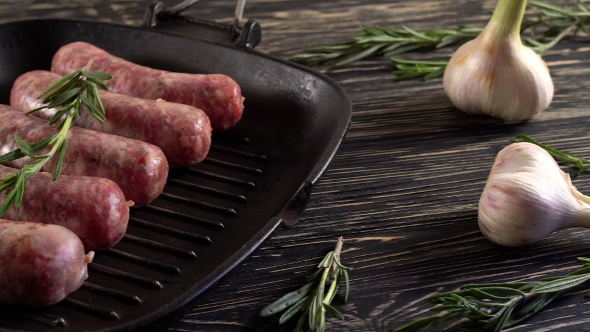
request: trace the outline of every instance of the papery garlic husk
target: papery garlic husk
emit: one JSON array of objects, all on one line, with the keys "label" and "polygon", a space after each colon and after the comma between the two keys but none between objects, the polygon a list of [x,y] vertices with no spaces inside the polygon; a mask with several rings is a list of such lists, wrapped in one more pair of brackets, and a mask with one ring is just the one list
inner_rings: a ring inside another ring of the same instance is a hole
[{"label": "papery garlic husk", "polygon": [[486,238],[498,244],[506,246],[525,246],[539,241],[554,231],[569,227],[590,227],[590,198],[582,194],[572,185],[569,175],[563,172],[550,154],[535,144],[523,142],[511,144],[499,152],[493,165],[479,202],[478,219],[479,228]]},{"label": "papery garlic husk", "polygon": [[514,123],[529,119],[547,108],[551,102],[554,92],[554,86],[547,66],[540,56],[531,49],[523,45],[520,38],[520,26],[526,5],[526,0],[500,0],[489,23],[477,38],[462,45],[454,54],[445,70],[443,79],[444,91],[458,109],[470,114],[483,114],[502,119],[507,123]]}]

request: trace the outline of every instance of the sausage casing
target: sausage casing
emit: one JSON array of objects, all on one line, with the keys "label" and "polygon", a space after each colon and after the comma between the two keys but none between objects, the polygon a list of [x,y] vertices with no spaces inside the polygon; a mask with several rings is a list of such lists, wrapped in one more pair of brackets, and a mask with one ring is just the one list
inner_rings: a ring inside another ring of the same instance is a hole
[{"label": "sausage casing", "polygon": [[[122,189],[126,199],[134,202],[135,206],[139,206],[147,204],[156,198],[163,190],[169,170],[167,161],[161,149],[149,143],[81,128],[71,127],[68,133],[67,144],[61,175],[79,175],[103,177],[112,180]],[[17,148],[13,134],[17,134],[23,139],[30,144],[55,134],[59,131],[49,126],[47,121],[27,115],[6,105],[0,105],[0,154],[4,154]],[[32,162],[31,158],[26,157],[4,164],[10,167],[21,168]],[[43,166],[42,171],[52,173],[57,158],[53,158]],[[39,152],[45,153],[49,149]]]},{"label": "sausage casing", "polygon": [[[194,107],[182,104],[166,102],[162,100],[149,100],[100,90],[100,96],[105,109],[106,121],[102,123],[94,118],[89,112],[84,111],[76,120],[75,125],[84,128],[144,141],[160,147],[166,156],[170,167],[186,167],[194,165],[200,162],[207,156],[211,142],[211,127],[209,119],[203,111]],[[13,84],[10,100],[11,106],[24,112],[43,106],[42,100],[37,97],[61,77],[57,74],[47,71],[38,70],[23,74]],[[32,115],[48,120],[56,113],[57,108],[38,111]]]},{"label": "sausage casing", "polygon": [[[13,206],[6,211],[2,218],[9,220],[27,220],[49,224],[55,224],[63,226],[74,232],[82,241],[86,250],[92,250],[96,251],[110,248],[120,241],[126,231],[129,218],[129,208],[122,191],[114,182],[105,178],[95,177],[62,175],[54,182],[50,173],[40,172],[26,180],[22,203],[18,209]],[[18,170],[0,165],[0,178],[7,177]],[[0,193],[0,202],[3,202],[7,192]]]},{"label": "sausage casing", "polygon": [[9,221],[0,219],[0,303],[21,306],[45,306],[55,304],[80,287],[87,276],[87,264],[93,260],[94,252],[85,254],[83,244],[74,233],[62,226],[20,221]]},{"label": "sausage casing", "polygon": [[103,72],[113,75],[112,79],[105,81],[110,91],[137,97],[156,100],[160,98],[166,101],[190,105],[203,110],[209,116],[213,130],[226,130],[233,126],[241,119],[244,109],[240,86],[231,78],[222,74],[199,74],[177,73],[141,66],[110,54],[96,46],[83,42],[75,42],[62,46],[53,57],[51,71],[62,75],[66,75],[91,63],[89,70]]}]

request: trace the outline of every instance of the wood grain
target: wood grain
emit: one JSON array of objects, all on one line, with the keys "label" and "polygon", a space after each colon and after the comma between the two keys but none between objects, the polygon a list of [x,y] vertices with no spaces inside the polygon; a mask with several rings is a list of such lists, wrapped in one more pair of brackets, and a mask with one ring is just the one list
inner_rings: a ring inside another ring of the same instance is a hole
[{"label": "wood grain", "polygon": [[[278,229],[264,245],[208,292],[187,306],[153,325],[153,330],[230,332],[237,331],[289,331],[293,326],[277,327],[275,319],[260,318],[257,313],[268,303],[299,286],[325,253],[332,249],[339,235],[345,238],[342,262],[352,268],[350,301],[344,305],[339,297],[334,301],[346,320],[328,319],[326,331],[389,331],[404,323],[427,314],[429,294],[454,289],[466,283],[525,280],[566,273],[580,266],[575,257],[588,255],[590,233],[582,229],[565,230],[554,234],[537,244],[526,248],[501,248],[484,239],[477,227],[477,204],[495,155],[516,134],[527,134],[556,148],[583,156],[590,156],[589,38],[578,37],[566,40],[544,55],[552,74],[556,90],[553,102],[548,110],[526,123],[511,125],[486,117],[467,115],[455,109],[443,92],[441,80],[396,82],[390,73],[394,68],[386,58],[374,58],[341,68],[317,67],[343,86],[353,101],[354,113],[347,135],[333,161],[316,187],[301,220],[294,227]],[[263,40],[257,50],[281,57],[298,52],[305,46],[350,40],[360,27],[379,25],[397,28],[405,25],[417,29],[485,24],[496,1],[415,0],[409,1],[249,0],[245,17],[258,20],[263,28]],[[41,0],[5,1],[0,2],[0,21],[36,17],[71,17],[139,25],[149,0],[63,0],[55,2]],[[567,296],[510,331],[590,331],[590,303],[579,292]],[[189,11],[187,15],[225,22],[231,22],[235,1],[203,1]],[[590,193],[590,177],[586,172],[573,180],[580,191]],[[441,50],[436,53],[412,55],[443,57],[451,50]],[[575,5],[575,1],[558,1],[564,3]]]}]

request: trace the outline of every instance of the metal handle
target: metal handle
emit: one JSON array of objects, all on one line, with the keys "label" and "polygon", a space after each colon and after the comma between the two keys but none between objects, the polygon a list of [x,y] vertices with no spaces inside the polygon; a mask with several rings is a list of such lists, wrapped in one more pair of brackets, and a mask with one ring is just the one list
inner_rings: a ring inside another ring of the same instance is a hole
[{"label": "metal handle", "polygon": [[235,11],[235,15],[234,26],[237,30],[241,30],[242,28],[242,22],[244,10],[246,2],[246,0],[238,0],[237,3]]},{"label": "metal handle", "polygon": [[195,19],[182,16],[181,13],[185,11],[198,2],[200,0],[186,0],[167,10],[165,6],[162,2],[152,2],[146,11],[144,18],[143,26],[150,27],[168,28],[171,30],[181,30],[173,23],[190,23],[203,26],[203,28],[214,29],[224,32],[228,36],[221,39],[229,39],[234,45],[253,49],[261,41],[261,28],[257,21],[249,20],[244,24],[242,24],[243,16],[246,0],[238,0],[235,11],[235,17],[233,25],[224,24],[212,21]]},{"label": "metal handle", "polygon": [[[200,1],[198,0],[186,0],[167,10],[163,4],[160,5],[156,14],[158,19],[164,20],[180,16],[183,12],[187,10]],[[243,15],[246,2],[246,0],[238,0],[236,5],[235,12],[234,27],[239,30],[241,30],[242,26]],[[150,22],[155,23],[152,19]]]},{"label": "metal handle", "polygon": [[295,196],[291,200],[288,206],[283,210],[279,216],[285,226],[289,227],[294,225],[298,221],[302,214],[305,208],[312,193],[313,183],[309,181],[305,181],[300,188]]},{"label": "metal handle", "polygon": [[166,11],[166,14],[172,16],[177,16],[181,14],[183,12],[191,7],[199,1],[200,0],[186,0],[178,4],[171,9]]}]

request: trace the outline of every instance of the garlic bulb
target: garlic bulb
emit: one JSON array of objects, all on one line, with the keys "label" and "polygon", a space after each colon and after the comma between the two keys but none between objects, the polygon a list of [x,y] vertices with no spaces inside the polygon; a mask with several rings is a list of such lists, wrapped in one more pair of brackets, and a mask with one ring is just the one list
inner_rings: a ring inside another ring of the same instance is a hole
[{"label": "garlic bulb", "polygon": [[569,175],[563,172],[551,155],[542,148],[532,143],[523,142],[509,145],[499,152],[493,165],[479,202],[478,218],[479,228],[488,239],[498,244],[508,246],[521,246],[535,243],[554,231],[569,227],[590,227],[590,198],[582,194],[572,185]]},{"label": "garlic bulb", "polygon": [[520,38],[520,27],[526,5],[526,0],[499,0],[491,19],[479,36],[461,46],[452,57],[444,73],[443,82],[445,92],[457,108],[467,113],[488,115],[502,119],[509,124],[528,119],[546,109],[552,100],[554,89],[553,83],[545,62],[531,49],[523,45]]}]

